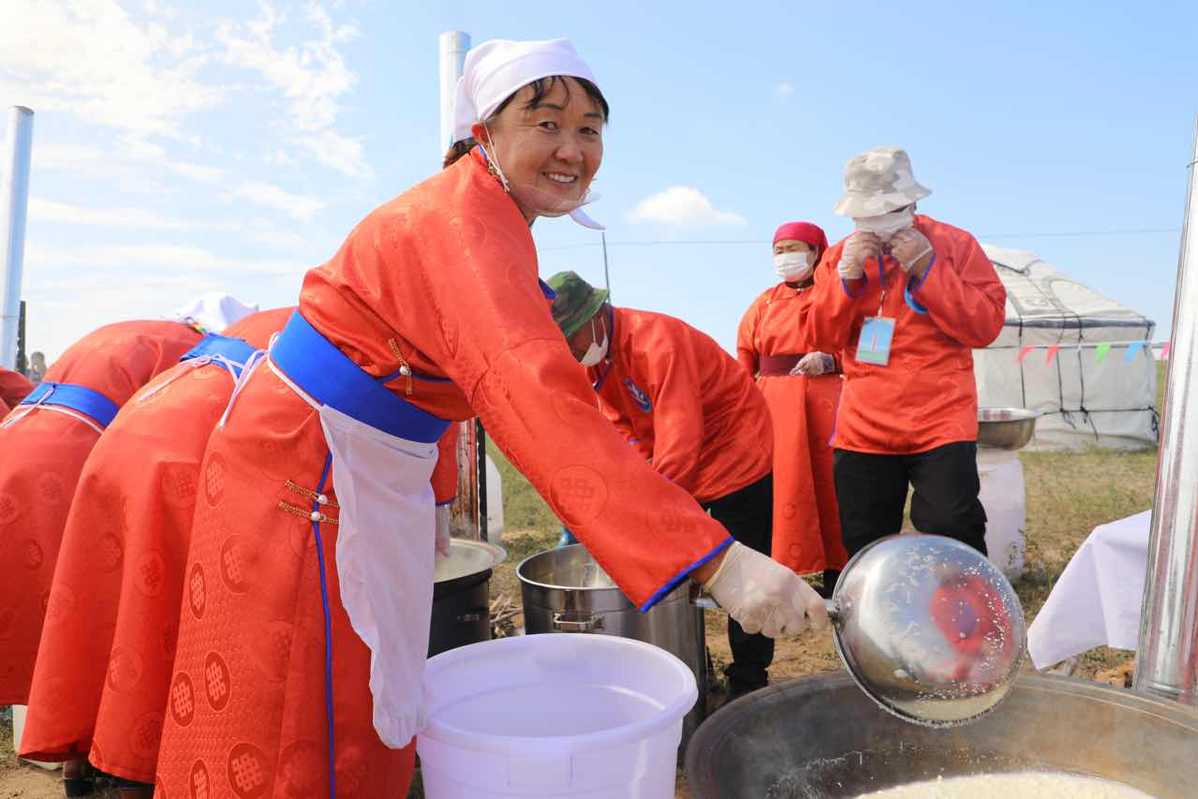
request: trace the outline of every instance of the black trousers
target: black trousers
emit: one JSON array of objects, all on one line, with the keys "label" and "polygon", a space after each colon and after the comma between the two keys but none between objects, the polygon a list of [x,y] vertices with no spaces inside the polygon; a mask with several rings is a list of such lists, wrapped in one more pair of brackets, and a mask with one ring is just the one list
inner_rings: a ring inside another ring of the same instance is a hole
[{"label": "black trousers", "polygon": [[[773,485],[771,473],[750,485],[717,499],[700,504],[710,515],[726,527],[735,540],[763,554],[770,555],[772,539]],[[733,661],[726,671],[732,690],[738,692],[764,687],[768,680],[767,670],[774,657],[774,640],[763,635],[746,633],[737,622],[729,618],[728,634]]]},{"label": "black trousers", "polygon": [[914,489],[911,505],[911,520],[917,531],[955,538],[986,554],[984,536],[987,517],[978,497],[980,487],[976,459],[976,442],[958,442],[914,455],[882,455],[836,450],[834,454],[834,476],[844,543],[850,557],[873,541],[901,531],[908,484]]}]

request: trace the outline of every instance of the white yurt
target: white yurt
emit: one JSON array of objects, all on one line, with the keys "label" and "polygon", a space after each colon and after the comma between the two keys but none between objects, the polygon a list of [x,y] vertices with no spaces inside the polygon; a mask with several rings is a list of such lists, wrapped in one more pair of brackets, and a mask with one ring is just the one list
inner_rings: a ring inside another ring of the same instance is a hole
[{"label": "white yurt", "polygon": [[[1031,251],[1013,250],[982,244],[1007,290],[1006,320],[1000,336],[991,346],[974,352],[980,408],[1027,408],[1041,413],[1030,449],[1080,449],[1094,446],[1138,450],[1157,443],[1156,366],[1151,344],[1155,323],[1134,310],[1104,296],[1056,269]],[[1050,359],[1049,353],[1052,346],[1060,347]]]}]

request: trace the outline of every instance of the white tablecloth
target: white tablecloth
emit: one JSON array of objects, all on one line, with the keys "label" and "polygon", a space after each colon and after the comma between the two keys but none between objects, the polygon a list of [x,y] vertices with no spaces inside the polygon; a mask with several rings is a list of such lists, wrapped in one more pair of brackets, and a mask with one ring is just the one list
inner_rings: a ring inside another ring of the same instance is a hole
[{"label": "white tablecloth", "polygon": [[1036,668],[1044,668],[1095,647],[1104,645],[1133,651],[1137,645],[1149,539],[1150,511],[1096,527],[1083,543],[1064,570],[1043,607],[1027,631],[1029,652]]}]

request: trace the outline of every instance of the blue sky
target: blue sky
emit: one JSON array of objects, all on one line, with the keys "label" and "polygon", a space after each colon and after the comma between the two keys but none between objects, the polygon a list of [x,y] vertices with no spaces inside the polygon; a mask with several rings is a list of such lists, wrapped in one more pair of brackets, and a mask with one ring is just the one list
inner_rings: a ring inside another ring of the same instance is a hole
[{"label": "blue sky", "polygon": [[[304,270],[325,260],[364,213],[435,171],[439,164],[437,34],[462,28],[475,39],[570,37],[592,66],[613,109],[593,215],[607,224],[613,295],[616,303],[677,314],[732,348],[739,315],[774,278],[768,242],[775,225],[794,218],[815,221],[835,240],[850,231],[848,221],[831,214],[847,158],[875,144],[897,144],[910,151],[917,178],[934,191],[920,209],[1001,246],[1032,250],[1074,277],[1150,316],[1168,330],[1198,86],[1198,4],[1189,3],[724,3],[707,10],[695,3],[295,3],[6,0],[0,35],[0,105],[25,104],[35,108],[34,166],[25,276],[30,346],[53,356],[91,328],[116,319],[163,315],[203,290],[224,289],[263,307],[293,303]],[[563,219],[536,223],[543,276],[569,267],[598,282],[603,273],[598,235]]]}]

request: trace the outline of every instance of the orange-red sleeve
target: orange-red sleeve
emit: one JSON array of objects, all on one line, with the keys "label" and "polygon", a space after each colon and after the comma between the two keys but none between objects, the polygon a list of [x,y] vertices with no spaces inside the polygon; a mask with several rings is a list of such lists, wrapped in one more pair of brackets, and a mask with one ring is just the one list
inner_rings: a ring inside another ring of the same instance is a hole
[{"label": "orange-red sleeve", "polygon": [[460,423],[451,423],[438,442],[438,459],[430,481],[434,491],[436,504],[443,505],[453,502],[457,494],[458,476],[457,447],[460,427]]},{"label": "orange-red sleeve", "polygon": [[434,205],[410,208],[385,229],[363,229],[341,257],[389,277],[380,292],[395,292],[395,302],[376,307],[418,350],[438,365],[464,393],[492,439],[637,606],[647,610],[692,571],[720,553],[731,541],[728,532],[700,508],[688,493],[656,473],[628,444],[598,409],[592,387],[552,319],[544,293],[538,283],[534,244],[524,221],[506,194],[491,202],[468,186],[458,195],[452,216]]},{"label": "orange-red sleeve", "polygon": [[653,467],[657,472],[692,494],[699,475],[699,458],[703,443],[704,421],[702,402],[701,368],[694,351],[681,336],[659,335],[643,349],[645,377],[653,405]]},{"label": "orange-red sleeve", "polygon": [[837,353],[848,348],[854,323],[862,313],[862,305],[856,301],[863,291],[867,278],[850,281],[842,280],[837,269],[844,243],[838,243],[830,248],[821,260],[813,289],[810,309],[801,322],[803,338],[810,342],[813,350],[829,353]]},{"label": "orange-red sleeve", "polygon": [[738,327],[737,344],[736,349],[737,359],[748,371],[750,375],[755,377],[759,370],[759,354],[755,343],[758,326],[760,322],[761,310],[764,304],[760,295],[750,306],[743,316]]},{"label": "orange-red sleeve", "polygon": [[30,393],[34,387],[30,381],[18,372],[0,368],[0,401],[9,407],[14,407]]},{"label": "orange-red sleeve", "polygon": [[934,257],[922,279],[913,278],[907,283],[908,302],[917,313],[927,313],[938,329],[950,338],[972,348],[985,348],[997,338],[1005,321],[1006,291],[989,259],[973,237],[965,235],[963,241],[936,237],[933,230]]}]

